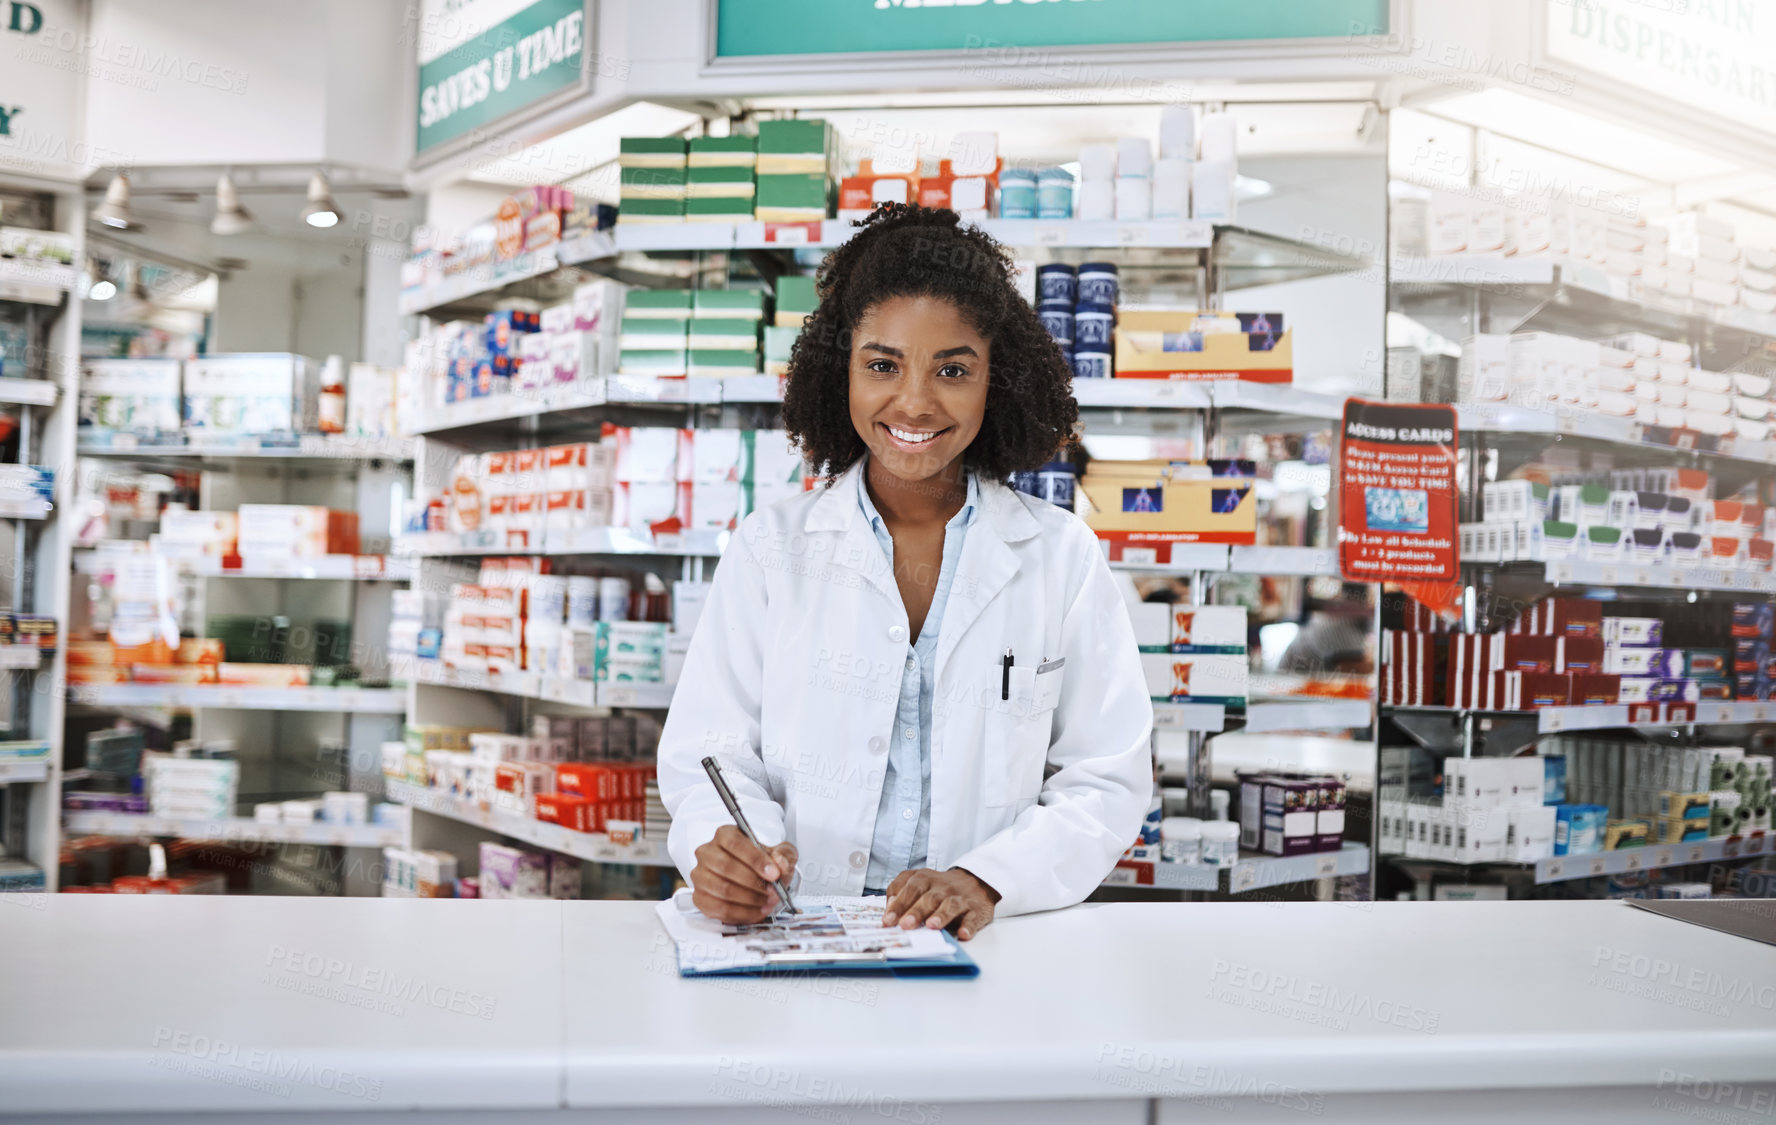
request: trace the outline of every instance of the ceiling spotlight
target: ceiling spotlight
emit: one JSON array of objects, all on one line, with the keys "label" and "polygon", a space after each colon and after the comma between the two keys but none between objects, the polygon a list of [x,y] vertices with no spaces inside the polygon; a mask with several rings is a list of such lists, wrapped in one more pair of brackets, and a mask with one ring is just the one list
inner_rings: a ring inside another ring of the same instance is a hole
[{"label": "ceiling spotlight", "polygon": [[307,192],[307,203],[300,214],[308,225],[318,228],[329,228],[336,225],[340,218],[338,207],[331,194],[330,187],[324,174],[318,171],[312,175]]},{"label": "ceiling spotlight", "polygon": [[130,189],[127,175],[117,174],[109,184],[103,202],[91,211],[91,218],[100,223],[113,228],[128,230],[139,229],[139,225],[135,223],[130,213]]},{"label": "ceiling spotlight", "polygon": [[117,285],[107,278],[102,278],[93,284],[88,294],[89,299],[96,301],[107,301],[116,295]]},{"label": "ceiling spotlight", "polygon": [[217,211],[210,226],[211,232],[217,235],[230,235],[243,233],[253,226],[253,218],[240,202],[237,190],[230,176],[225,172],[219,179],[217,185]]}]

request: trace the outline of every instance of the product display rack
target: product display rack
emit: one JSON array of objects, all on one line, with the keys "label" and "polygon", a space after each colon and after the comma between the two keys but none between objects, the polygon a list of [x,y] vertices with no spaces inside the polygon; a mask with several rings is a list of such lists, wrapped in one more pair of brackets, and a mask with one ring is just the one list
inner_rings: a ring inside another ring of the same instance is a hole
[{"label": "product display rack", "polygon": [[[659,425],[677,409],[690,427],[760,423],[746,408],[771,408],[783,399],[778,376],[656,380],[601,376],[541,395],[513,393],[428,409],[419,425],[416,496],[437,493],[451,464],[463,452],[564,441],[602,419]],[[1358,258],[1238,227],[1193,223],[1057,223],[988,220],[983,227],[1022,256],[1108,259],[1135,275],[1194,285],[1201,307],[1218,307],[1226,290],[1355,271],[1368,264]],[[1204,449],[1220,434],[1324,431],[1341,414],[1343,399],[1282,386],[1131,379],[1077,380],[1073,386],[1087,432],[1193,434]],[[488,676],[420,660],[396,673],[410,685],[409,719],[416,724],[464,722],[517,730],[536,713],[619,707],[663,709],[671,703],[670,685],[590,683],[530,675]],[[401,535],[393,550],[418,562],[421,585],[441,589],[471,573],[464,566],[485,555],[534,555],[642,560],[655,556],[686,578],[700,578],[726,545],[727,533],[693,531],[662,537],[618,528],[595,528],[545,537],[541,545],[507,548],[488,533]],[[849,234],[847,225],[830,219],[823,224],[688,224],[617,228],[608,259],[558,257],[558,263],[623,280],[680,285],[684,278],[648,270],[644,255],[736,252],[749,258],[771,276],[796,268],[795,251],[834,246]],[[1375,716],[1369,700],[1305,698],[1253,701],[1242,713],[1211,704],[1154,704],[1156,729],[1186,732],[1198,751],[1206,816],[1208,757],[1200,751],[1205,736],[1239,724],[1252,731],[1369,729]],[[1205,545],[1175,549],[1173,564],[1112,564],[1123,570],[1184,576],[1198,592],[1219,572],[1336,577],[1335,552],[1325,548]],[[550,849],[564,834],[556,826],[483,810],[429,790],[388,778],[391,798],[415,807],[415,845],[466,847],[465,824]],[[491,306],[503,297],[536,295],[537,270],[473,293],[460,285],[444,299],[416,298],[405,307],[442,319]],[[1229,885],[1240,891],[1303,880],[1293,867],[1261,876],[1270,857],[1251,857]],[[1353,845],[1331,859],[1337,874],[1366,874],[1370,868],[1368,847]],[[1218,884],[1177,889],[1215,890]]]},{"label": "product display rack", "polygon": [[[78,452],[123,468],[201,471],[200,508],[233,511],[243,503],[315,504],[359,513],[365,553],[251,560],[211,557],[175,559],[173,567],[194,599],[187,609],[187,631],[202,635],[212,614],[347,620],[352,631],[351,659],[361,678],[349,686],[270,687],[246,685],[137,683],[70,685],[66,700],[86,713],[122,717],[171,734],[176,716],[189,714],[189,738],[233,741],[240,761],[242,803],[309,795],[323,787],[380,793],[379,746],[399,736],[408,693],[390,686],[385,638],[393,589],[415,578],[414,560],[390,554],[391,496],[406,493],[415,440],[340,434],[239,435],[82,433]],[[222,821],[184,822],[153,816],[70,811],[61,814],[61,833],[371,848],[404,843],[408,833],[375,825],[269,824],[238,816]],[[97,575],[107,568],[103,551],[77,550],[64,568],[72,574]],[[347,877],[346,893],[374,893],[377,885],[367,874]],[[341,871],[370,873],[374,864],[346,865]]]},{"label": "product display rack", "polygon": [[[56,890],[64,700],[59,689],[65,675],[69,588],[68,522],[59,516],[74,496],[73,464],[81,314],[76,268],[6,259],[0,262],[0,311],[23,322],[26,355],[8,358],[6,378],[0,379],[0,401],[16,408],[18,463],[49,466],[56,470],[53,506],[10,504],[4,513],[12,569],[5,602],[12,611],[55,616],[61,641],[52,660],[5,671],[7,739],[46,743],[44,760],[0,765],[0,856],[25,862],[41,870],[44,889]],[[72,261],[84,260],[85,197],[79,187],[7,174],[0,183],[0,192],[29,199],[24,212],[41,207],[50,220],[47,226],[72,240]],[[11,218],[15,203],[7,202],[6,211]]]},{"label": "product display rack", "polygon": [[[1638,331],[1689,344],[1710,370],[1731,370],[1776,330],[1776,316],[1658,293],[1629,278],[1612,276],[1592,265],[1546,254],[1534,256],[1468,255],[1422,258],[1393,256],[1389,262],[1389,305],[1455,341],[1480,332],[1554,331],[1591,339]],[[1608,454],[1619,464],[1704,468],[1732,486],[1769,478],[1776,463],[1776,443],[1656,426],[1568,404],[1545,410],[1509,403],[1457,403],[1456,411],[1467,486],[1461,498],[1462,519],[1478,519],[1483,474],[1494,480],[1559,445]],[[1547,735],[1608,730],[1672,745],[1748,740],[1776,721],[1776,701],[1695,701],[1693,717],[1635,722],[1628,704],[1543,707],[1517,712],[1455,707],[1380,705],[1384,728],[1399,732],[1393,745],[1416,746],[1436,756],[1511,756]],[[1698,592],[1776,595],[1776,573],[1715,566],[1572,558],[1462,563],[1470,629],[1483,624],[1484,608],[1494,593],[1508,588],[1512,600],[1526,601],[1539,594],[1695,600]],[[1500,879],[1513,888],[1760,858],[1771,851],[1769,831],[1686,843],[1657,843],[1601,852],[1553,856],[1530,863],[1496,862],[1461,864],[1380,852],[1378,862],[1418,880],[1421,890],[1438,880]],[[1388,740],[1378,739],[1377,808],[1382,805],[1380,759]]]},{"label": "product display rack", "polygon": [[1221,866],[1204,864],[1154,863],[1152,882],[1141,882],[1142,874],[1133,867],[1119,867],[1101,884],[1106,887],[1214,892],[1236,895],[1258,890],[1342,876],[1367,875],[1371,868],[1371,852],[1366,845],[1347,841],[1339,851],[1280,856],[1243,852],[1234,864]]}]

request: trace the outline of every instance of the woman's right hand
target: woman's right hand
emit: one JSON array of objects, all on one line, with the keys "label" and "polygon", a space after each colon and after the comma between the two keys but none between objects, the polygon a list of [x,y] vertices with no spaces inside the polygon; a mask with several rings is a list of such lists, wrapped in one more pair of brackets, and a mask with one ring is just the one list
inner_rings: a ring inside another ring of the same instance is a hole
[{"label": "woman's right hand", "polygon": [[695,850],[697,864],[690,874],[694,904],[706,917],[732,924],[755,923],[769,918],[778,908],[778,895],[770,883],[780,878],[787,884],[795,872],[798,856],[794,845],[786,842],[765,850],[755,845],[734,825],[719,827],[713,839]]}]

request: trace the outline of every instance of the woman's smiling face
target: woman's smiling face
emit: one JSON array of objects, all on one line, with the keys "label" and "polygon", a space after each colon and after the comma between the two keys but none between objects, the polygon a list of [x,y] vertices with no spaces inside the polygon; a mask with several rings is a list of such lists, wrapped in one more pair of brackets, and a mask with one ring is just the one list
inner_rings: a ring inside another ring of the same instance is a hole
[{"label": "woman's smiling face", "polygon": [[940,477],[954,481],[953,468],[981,429],[986,406],[989,371],[989,342],[945,299],[926,297],[895,297],[871,306],[861,317],[852,336],[848,399],[852,422],[877,466],[908,484]]}]

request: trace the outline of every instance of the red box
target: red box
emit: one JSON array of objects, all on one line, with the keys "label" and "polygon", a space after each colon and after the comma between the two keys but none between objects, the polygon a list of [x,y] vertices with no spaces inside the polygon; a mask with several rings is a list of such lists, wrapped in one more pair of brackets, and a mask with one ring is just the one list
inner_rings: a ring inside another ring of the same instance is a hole
[{"label": "red box", "polygon": [[1506,632],[1520,634],[1600,638],[1603,603],[1594,599],[1563,597],[1545,598],[1526,609]]},{"label": "red box", "polygon": [[1493,701],[1485,705],[1491,709],[1520,710],[1567,705],[1570,700],[1571,680],[1565,674],[1524,672],[1498,672],[1493,675]]},{"label": "red box", "polygon": [[1589,705],[1594,704],[1613,705],[1619,702],[1620,676],[1611,674],[1581,674],[1570,675],[1571,684],[1569,694],[1570,703],[1574,705]]},{"label": "red box", "polygon": [[536,795],[536,816],[538,820],[559,825],[574,831],[583,832],[595,832],[599,821],[592,799],[570,794],[557,793]]}]

